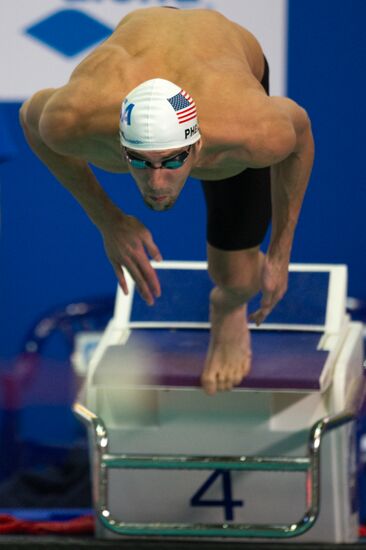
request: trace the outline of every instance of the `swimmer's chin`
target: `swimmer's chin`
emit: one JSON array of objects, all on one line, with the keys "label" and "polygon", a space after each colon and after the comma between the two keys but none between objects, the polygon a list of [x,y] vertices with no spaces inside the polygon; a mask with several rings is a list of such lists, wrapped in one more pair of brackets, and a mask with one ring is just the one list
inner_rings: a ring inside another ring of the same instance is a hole
[{"label": "swimmer's chin", "polygon": [[172,208],[176,202],[177,198],[171,198],[165,202],[161,203],[156,203],[147,199],[144,198],[144,202],[147,207],[152,210],[158,212],[166,211]]}]

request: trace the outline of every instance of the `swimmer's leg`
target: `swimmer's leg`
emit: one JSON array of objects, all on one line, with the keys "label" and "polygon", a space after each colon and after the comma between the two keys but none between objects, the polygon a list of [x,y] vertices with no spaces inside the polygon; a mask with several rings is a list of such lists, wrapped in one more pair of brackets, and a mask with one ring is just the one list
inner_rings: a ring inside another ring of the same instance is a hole
[{"label": "swimmer's leg", "polygon": [[208,245],[208,262],[210,275],[216,286],[211,292],[210,304],[211,337],[205,365],[201,380],[204,389],[209,395],[221,390],[230,390],[233,386],[238,385],[249,372],[251,365],[251,351],[250,336],[247,324],[247,303],[260,289],[260,279],[264,256],[258,247],[243,250],[227,251]]}]

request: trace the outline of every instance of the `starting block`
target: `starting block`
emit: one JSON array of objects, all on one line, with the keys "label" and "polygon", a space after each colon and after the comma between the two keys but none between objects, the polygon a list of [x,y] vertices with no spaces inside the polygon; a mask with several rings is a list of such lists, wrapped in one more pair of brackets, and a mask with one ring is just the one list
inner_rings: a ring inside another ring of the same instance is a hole
[{"label": "starting block", "polygon": [[[114,538],[122,536],[283,539],[297,537],[298,542],[355,542],[358,538],[355,421],[364,393],[362,324],[351,321],[345,313],[347,268],[341,265],[290,265],[288,292],[261,327],[250,326],[253,352],[252,370],[240,386],[231,391],[207,397],[200,388],[200,378],[209,341],[209,294],[212,287],[205,262],[153,262],[161,281],[162,295],[153,307],[147,306],[135,291],[133,280],[129,278],[129,295],[125,296],[118,288],[114,313],[90,361],[82,397],[74,406],[75,413],[88,427],[93,477],[94,503],[98,538]],[[254,299],[250,309],[254,311],[259,305]]]}]

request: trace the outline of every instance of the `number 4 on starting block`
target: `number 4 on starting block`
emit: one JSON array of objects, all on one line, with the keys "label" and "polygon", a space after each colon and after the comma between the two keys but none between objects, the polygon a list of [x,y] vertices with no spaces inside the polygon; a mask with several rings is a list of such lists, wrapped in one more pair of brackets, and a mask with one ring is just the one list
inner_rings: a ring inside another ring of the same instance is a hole
[{"label": "number 4 on starting block", "polygon": [[[243,507],[244,502],[239,500],[233,500],[232,493],[232,489],[231,472],[226,470],[215,470],[192,497],[190,503],[192,507],[223,507],[226,521],[230,521],[234,520],[234,507]],[[207,491],[221,475],[222,479],[223,500],[206,499],[202,499],[203,496]]]}]

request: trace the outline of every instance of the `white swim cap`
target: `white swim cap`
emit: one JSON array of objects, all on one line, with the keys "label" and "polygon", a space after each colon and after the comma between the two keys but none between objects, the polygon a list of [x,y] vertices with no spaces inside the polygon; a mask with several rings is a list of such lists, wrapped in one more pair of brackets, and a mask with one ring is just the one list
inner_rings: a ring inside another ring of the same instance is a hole
[{"label": "white swim cap", "polygon": [[177,85],[167,80],[156,78],[144,82],[135,88],[127,95],[122,104],[120,119],[120,137],[122,145],[137,150],[162,150],[179,148],[193,144],[200,139],[200,134],[198,124],[195,102],[189,94]]}]

